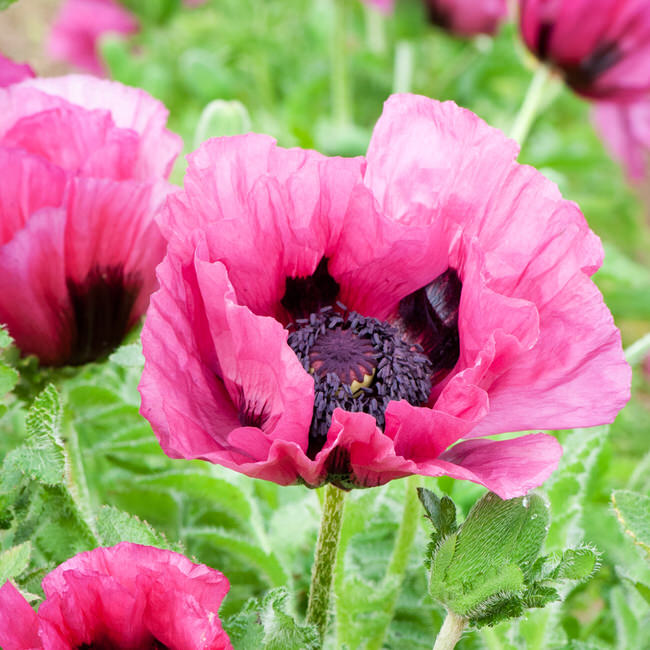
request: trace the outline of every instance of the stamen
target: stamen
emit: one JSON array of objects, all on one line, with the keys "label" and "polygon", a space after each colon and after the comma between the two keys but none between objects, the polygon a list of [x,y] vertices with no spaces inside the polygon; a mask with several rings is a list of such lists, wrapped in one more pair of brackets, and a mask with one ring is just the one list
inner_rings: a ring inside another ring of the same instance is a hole
[{"label": "stamen", "polygon": [[362,316],[355,312],[348,312],[339,307],[340,311],[326,308],[292,324],[288,342],[307,371],[313,373],[315,386],[315,398],[307,455],[313,459],[325,443],[333,412],[338,407],[350,412],[365,412],[375,417],[378,426],[383,428],[385,421],[385,411],[390,401],[403,399],[414,405],[421,405],[427,402],[431,388],[431,364],[420,346],[402,340],[398,329],[384,322]]}]

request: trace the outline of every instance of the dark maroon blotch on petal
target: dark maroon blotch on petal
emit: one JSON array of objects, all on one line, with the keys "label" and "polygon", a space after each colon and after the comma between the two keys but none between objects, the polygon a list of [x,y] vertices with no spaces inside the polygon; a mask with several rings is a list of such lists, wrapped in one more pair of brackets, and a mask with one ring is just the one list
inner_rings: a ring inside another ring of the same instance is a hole
[{"label": "dark maroon blotch on petal", "polygon": [[622,56],[621,51],[615,42],[603,42],[586,58],[574,65],[564,64],[563,68],[566,81],[573,88],[579,90],[589,90],[598,79],[598,78],[619,62]]},{"label": "dark maroon blotch on petal", "polygon": [[308,317],[312,313],[318,312],[323,307],[334,305],[340,290],[340,286],[328,272],[328,259],[323,257],[313,274],[307,277],[287,278],[285,282],[285,293],[281,301],[282,305],[293,319]]},{"label": "dark maroon blotch on petal", "polygon": [[[77,646],[76,650],[123,650],[120,648],[116,647],[116,645],[110,641],[100,640],[102,641],[95,641],[89,644],[84,644]],[[155,639],[152,640],[143,645],[136,650],[169,650],[169,647]]]},{"label": "dark maroon blotch on petal", "polygon": [[462,288],[462,284],[455,269],[448,269],[428,285],[416,291],[400,301],[399,314],[403,324],[409,334],[417,340],[433,364],[434,382],[439,381],[446,372],[454,367],[458,359],[460,351],[458,327],[458,312]]},{"label": "dark maroon blotch on petal", "polygon": [[239,399],[238,408],[239,406],[238,418],[241,425],[255,427],[262,429],[269,418],[268,406],[266,402],[262,403],[255,402],[251,400],[246,400],[243,390],[239,389]]},{"label": "dark maroon blotch on petal", "polygon": [[550,44],[554,28],[554,25],[550,23],[541,23],[539,29],[537,51],[538,57],[543,61],[548,58],[550,50]]},{"label": "dark maroon blotch on petal", "polygon": [[139,274],[125,274],[121,266],[93,269],[81,284],[68,279],[67,286],[71,307],[70,321],[73,329],[69,357],[63,362],[68,365],[80,365],[103,358],[111,352],[121,343],[129,328],[132,310],[142,285]]}]

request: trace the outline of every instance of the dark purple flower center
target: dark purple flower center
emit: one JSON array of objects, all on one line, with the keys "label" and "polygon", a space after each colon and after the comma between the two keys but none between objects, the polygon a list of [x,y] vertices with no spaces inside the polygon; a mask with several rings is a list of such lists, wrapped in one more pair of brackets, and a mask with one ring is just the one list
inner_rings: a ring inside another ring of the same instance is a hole
[{"label": "dark purple flower center", "polygon": [[[599,77],[621,60],[622,53],[616,43],[611,41],[604,41],[594,48],[588,56],[575,63],[556,63],[562,69],[567,84],[579,91],[589,91]],[[542,23],[539,28],[537,43],[537,56],[543,61],[551,59],[551,40],[555,26],[550,23]]]},{"label": "dark purple flower center", "polygon": [[67,365],[80,365],[100,359],[114,350],[122,341],[128,330],[132,310],[141,287],[141,279],[133,275],[125,275],[122,267],[97,268],[93,269],[82,283],[67,280],[67,287],[72,309],[67,326],[72,328],[71,344],[68,357],[63,361]]},{"label": "dark purple flower center", "polygon": [[307,371],[313,374],[315,386],[314,410],[309,437],[308,456],[313,459],[324,446],[334,409],[338,407],[350,412],[365,412],[375,417],[378,426],[383,427],[385,422],[385,411],[390,401],[403,399],[416,406],[426,403],[430,395],[432,365],[419,345],[404,340],[399,330],[388,323],[347,311],[343,306],[337,304],[337,308],[326,307],[304,319],[298,319],[292,324],[288,342]]}]

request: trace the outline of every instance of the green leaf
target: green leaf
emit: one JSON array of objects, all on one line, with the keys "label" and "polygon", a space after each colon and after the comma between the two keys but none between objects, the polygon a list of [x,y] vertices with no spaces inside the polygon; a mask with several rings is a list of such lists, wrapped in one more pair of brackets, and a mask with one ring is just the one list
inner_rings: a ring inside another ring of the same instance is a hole
[{"label": "green leaf", "polygon": [[13,389],[18,381],[19,376],[17,371],[0,361],[0,397],[1,397]]},{"label": "green leaf", "polygon": [[650,554],[650,497],[645,495],[626,490],[615,490],[612,495],[612,503],[617,517],[626,534],[632,538],[635,544],[641,548],[648,554]]},{"label": "green leaf", "polygon": [[436,494],[429,490],[421,487],[417,489],[419,498],[428,516],[440,537],[444,537],[451,533],[455,532],[457,528],[456,519],[456,507],[453,501],[446,495],[440,499]]},{"label": "green leaf", "polygon": [[[0,324],[0,350],[8,347],[13,344],[13,340],[4,325]],[[0,0],[0,3],[2,3],[3,0]],[[1,4],[0,6],[1,9]]]},{"label": "green leaf", "polygon": [[197,472],[170,472],[162,474],[157,474],[149,476],[138,477],[137,482],[142,485],[170,490],[186,496],[192,499],[203,499],[212,505],[217,506],[233,514],[239,519],[245,521],[249,520],[251,516],[251,507],[245,494],[236,486],[224,480]]},{"label": "green leaf", "polygon": [[249,601],[239,613],[223,621],[223,626],[236,650],[319,650],[321,646],[319,636],[315,628],[311,626],[298,624],[291,614],[287,612],[288,604],[288,592],[282,588],[277,588],[270,591],[264,598],[261,604],[255,600]]},{"label": "green leaf", "polygon": [[65,480],[65,456],[60,437],[62,410],[59,395],[55,388],[50,384],[35,400],[26,418],[27,439],[24,445],[8,453],[5,459],[0,480],[0,491],[9,491],[17,485],[24,475],[43,484],[53,486],[62,484]]},{"label": "green leaf", "polygon": [[142,353],[142,346],[138,343],[123,345],[110,355],[109,359],[111,362],[123,367],[130,368],[141,368],[144,364],[144,357]]},{"label": "green leaf", "polygon": [[596,571],[599,566],[599,554],[593,549],[589,547],[582,547],[578,548],[565,550],[559,564],[553,576],[558,579],[577,580],[584,580],[590,577]]},{"label": "green leaf", "polygon": [[241,557],[261,571],[265,576],[270,586],[275,587],[283,586],[288,583],[288,577],[281,564],[273,553],[268,553],[259,547],[244,539],[229,532],[211,528],[190,528],[185,530],[184,535],[189,538],[193,537],[208,541],[212,546]]},{"label": "green leaf", "polygon": [[0,0],[0,11],[1,11],[6,9],[17,1],[18,0]]},{"label": "green leaf", "polygon": [[151,525],[135,516],[110,506],[102,506],[97,515],[97,527],[98,533],[104,545],[111,546],[124,541],[182,552],[182,546],[178,544],[171,544],[162,533],[155,530]]},{"label": "green leaf", "polygon": [[0,553],[0,586],[10,579],[14,579],[26,570],[29,564],[32,548],[31,543],[28,541]]}]

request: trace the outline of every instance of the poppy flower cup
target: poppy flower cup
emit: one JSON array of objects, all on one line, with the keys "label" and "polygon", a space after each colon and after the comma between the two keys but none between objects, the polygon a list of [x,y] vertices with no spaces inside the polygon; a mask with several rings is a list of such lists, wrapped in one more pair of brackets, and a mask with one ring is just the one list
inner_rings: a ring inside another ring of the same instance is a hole
[{"label": "poppy flower cup", "polygon": [[90,648],[118,650],[232,650],[232,646],[218,618],[218,609],[229,588],[228,580],[219,572],[204,565],[196,565],[180,554],[152,547],[123,542],[114,547],[97,549],[74,556],[44,577],[43,584],[45,598],[36,613],[12,584],[8,582],[0,588],[0,646],[5,650],[60,650]]},{"label": "poppy flower cup", "polygon": [[375,486],[409,474],[447,475],[480,483],[507,499],[541,484],[556,466],[562,451],[555,437],[539,433],[495,441],[485,436],[515,431],[586,426],[610,422],[629,397],[630,375],[613,320],[590,277],[602,263],[602,248],[575,204],[562,199],[555,185],[532,168],[517,164],[518,145],[465,109],[411,94],[391,96],[376,127],[365,159],[328,158],[312,151],[279,149],[271,138],[255,134],[210,140],[190,157],[184,192],[170,197],[160,223],[169,243],[167,256],[157,271],[161,288],[154,294],[143,331],[145,366],[141,383],[142,413],[151,423],[165,452],[173,458],[199,458],[284,485],[300,482],[313,487],[329,482],[344,488]]},{"label": "poppy flower cup", "polygon": [[508,10],[506,0],[424,0],[425,5],[430,21],[444,29],[460,36],[469,37],[480,34],[494,35],[507,16]]},{"label": "poppy flower cup", "polygon": [[0,88],[5,87],[26,79],[34,77],[35,75],[30,65],[17,63],[0,53]]},{"label": "poppy flower cup", "polygon": [[520,0],[520,22],[522,36],[528,48],[542,61],[546,61],[560,70],[569,86],[576,92],[588,98],[618,101],[628,101],[639,97],[650,89],[650,2],[646,0]]},{"label": "poppy flower cup", "polygon": [[142,91],[88,76],[74,76],[57,78],[31,79],[0,89],[0,253],[0,318],[24,354],[36,354],[44,365],[78,365],[103,357],[115,348],[146,309],[150,293],[156,288],[155,268],[164,255],[165,243],[153,219],[171,188],[165,180],[182,145],[179,138],[165,129],[167,113],[163,105]]}]

